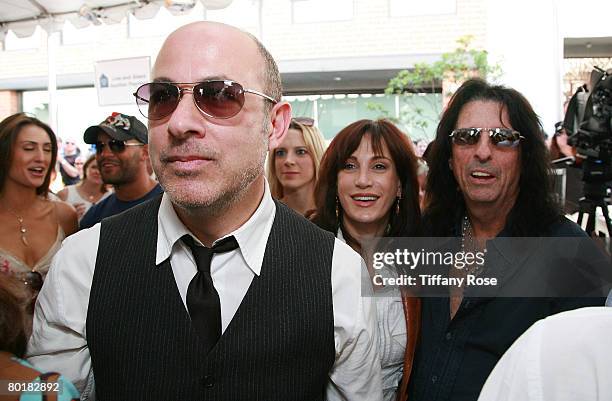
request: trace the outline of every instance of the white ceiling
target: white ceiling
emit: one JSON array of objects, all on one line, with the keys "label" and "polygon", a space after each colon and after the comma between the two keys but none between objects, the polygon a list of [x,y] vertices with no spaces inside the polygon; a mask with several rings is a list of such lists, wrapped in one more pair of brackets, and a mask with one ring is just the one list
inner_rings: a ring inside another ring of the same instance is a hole
[{"label": "white ceiling", "polygon": [[[155,16],[160,7],[166,7],[172,14],[179,15],[189,11],[194,7],[198,0],[151,0],[147,1],[102,0],[44,0],[0,0],[0,34],[10,30],[14,32],[18,37],[27,37],[33,33],[37,25],[48,31],[59,30],[66,20],[70,21],[75,27],[80,28],[93,24],[105,23],[110,24],[119,22],[128,12],[141,19],[151,18]],[[227,7],[233,0],[199,0],[208,9],[218,9]]]}]

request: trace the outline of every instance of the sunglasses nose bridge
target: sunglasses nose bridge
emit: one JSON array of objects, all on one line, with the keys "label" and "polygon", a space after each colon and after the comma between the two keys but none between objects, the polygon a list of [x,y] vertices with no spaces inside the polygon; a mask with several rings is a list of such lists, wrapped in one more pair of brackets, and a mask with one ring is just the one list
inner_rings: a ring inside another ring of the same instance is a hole
[{"label": "sunglasses nose bridge", "polygon": [[178,107],[178,105],[182,99],[185,93],[191,93],[192,97],[194,94],[194,86],[190,87],[186,87],[180,88],[182,87],[177,87],[179,94],[178,93],[177,105]]},{"label": "sunglasses nose bridge", "polygon": [[194,94],[194,88],[195,86],[190,87],[192,88],[187,87],[183,88],[178,87],[179,93],[179,100],[182,98],[183,94],[187,92],[188,93]]},{"label": "sunglasses nose bridge", "polygon": [[116,140],[112,140],[105,143],[103,142],[99,143],[99,145],[96,145],[96,154],[102,155],[105,153],[115,154],[123,152],[125,149],[125,142]]},{"label": "sunglasses nose bridge", "polygon": [[474,148],[474,156],[480,160],[486,160],[490,159],[494,149],[496,145],[494,144],[493,139],[489,134],[489,130],[481,130],[480,134],[475,143]]},{"label": "sunglasses nose bridge", "polygon": [[193,103],[197,109],[201,112],[203,112],[197,102],[195,96],[196,92],[195,91],[195,87],[198,85],[196,84],[190,87],[177,87],[179,92],[179,95],[177,100],[175,109],[174,110],[179,107],[179,105],[184,95],[184,94],[189,93],[192,95],[192,99]]}]

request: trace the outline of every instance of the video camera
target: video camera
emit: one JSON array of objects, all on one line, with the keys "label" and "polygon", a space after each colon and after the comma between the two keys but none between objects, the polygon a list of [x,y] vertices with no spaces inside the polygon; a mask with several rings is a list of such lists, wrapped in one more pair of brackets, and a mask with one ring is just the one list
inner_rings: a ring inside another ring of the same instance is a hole
[{"label": "video camera", "polygon": [[563,125],[568,132],[568,143],[576,148],[577,154],[586,157],[583,167],[583,182],[603,184],[612,180],[612,69],[605,71],[595,66],[591,74],[590,85],[591,90],[589,95],[586,86],[580,87],[569,102]]}]

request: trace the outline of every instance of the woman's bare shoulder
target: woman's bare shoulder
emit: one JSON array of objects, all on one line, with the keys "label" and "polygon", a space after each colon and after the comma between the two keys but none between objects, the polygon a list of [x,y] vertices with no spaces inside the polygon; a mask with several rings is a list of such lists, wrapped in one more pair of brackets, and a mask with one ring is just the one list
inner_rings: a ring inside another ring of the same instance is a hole
[{"label": "woman's bare shoulder", "polygon": [[66,236],[68,236],[74,233],[78,230],[78,217],[75,208],[71,205],[63,201],[53,201],[56,211],[59,223],[61,226]]}]

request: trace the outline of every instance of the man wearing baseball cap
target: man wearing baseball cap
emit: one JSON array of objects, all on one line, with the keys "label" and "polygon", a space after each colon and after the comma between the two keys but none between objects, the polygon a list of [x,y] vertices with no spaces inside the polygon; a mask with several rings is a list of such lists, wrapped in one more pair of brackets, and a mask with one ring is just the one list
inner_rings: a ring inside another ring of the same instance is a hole
[{"label": "man wearing baseball cap", "polygon": [[135,117],[115,112],[99,124],[88,128],[84,134],[84,141],[88,144],[94,144],[96,148],[96,159],[103,181],[107,184],[113,185],[114,193],[90,208],[81,221],[80,228],[88,228],[99,222],[104,218],[120,213],[160,194],[162,190],[158,183],[150,177],[147,167],[149,162],[147,130],[146,126]]}]

